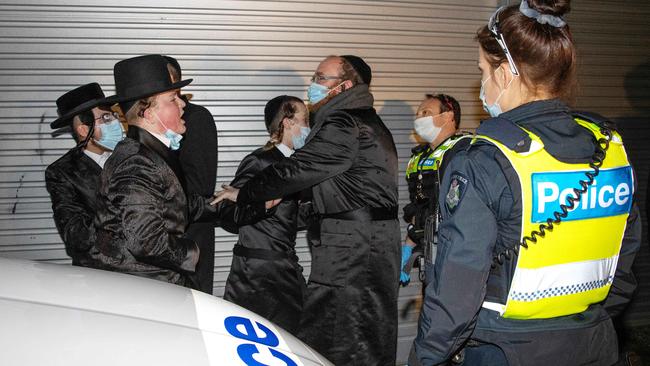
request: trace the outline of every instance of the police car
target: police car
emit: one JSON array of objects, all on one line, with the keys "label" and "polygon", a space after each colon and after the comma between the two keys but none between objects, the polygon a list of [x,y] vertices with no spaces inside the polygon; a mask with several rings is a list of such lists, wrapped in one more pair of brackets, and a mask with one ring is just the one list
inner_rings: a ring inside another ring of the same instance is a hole
[{"label": "police car", "polygon": [[97,365],[179,365],[203,366],[242,365],[258,366],[333,365],[323,357],[293,336],[262,317],[219,298],[171,284],[128,275],[84,268],[12,259],[0,258],[0,365]]}]

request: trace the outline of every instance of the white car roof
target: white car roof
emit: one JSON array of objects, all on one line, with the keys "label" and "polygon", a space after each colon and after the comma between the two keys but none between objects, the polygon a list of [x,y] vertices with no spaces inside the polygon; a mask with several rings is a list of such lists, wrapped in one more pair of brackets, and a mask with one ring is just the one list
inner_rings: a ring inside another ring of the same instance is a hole
[{"label": "white car roof", "polygon": [[0,346],[3,350],[0,354],[0,365],[175,365],[306,365],[332,365],[328,361],[296,338],[267,320],[238,306],[213,296],[171,284],[129,275],[78,267],[12,259],[0,258]]}]

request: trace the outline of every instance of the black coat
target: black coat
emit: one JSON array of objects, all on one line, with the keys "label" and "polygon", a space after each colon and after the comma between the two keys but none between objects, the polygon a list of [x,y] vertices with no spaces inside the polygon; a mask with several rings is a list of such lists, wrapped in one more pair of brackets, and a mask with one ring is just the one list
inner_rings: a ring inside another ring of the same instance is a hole
[{"label": "black coat", "polygon": [[397,303],[400,255],[400,234],[397,216],[397,190],[398,170],[397,155],[392,136],[372,106],[374,100],[366,85],[358,85],[332,98],[313,115],[312,130],[305,145],[291,156],[269,167],[245,184],[240,190],[238,202],[262,201],[289,195],[311,187],[315,211],[322,215],[330,215],[364,208],[387,208],[395,211],[394,219],[378,220],[359,218],[351,220],[322,217],[319,224],[319,233],[309,233],[312,255],[312,265],[301,330],[298,336],[336,365],[394,365],[397,339]]},{"label": "black coat", "polygon": [[[216,126],[212,115],[206,108],[188,102],[185,107],[183,117],[186,124],[186,131],[179,150],[179,159],[187,184],[187,195],[197,194],[205,197],[211,197],[215,190],[218,158],[217,153],[218,144]],[[200,291],[212,294],[213,289],[214,267],[214,249],[215,241],[214,224],[205,222],[191,222],[186,231],[187,236],[195,241],[200,249],[200,255],[195,274]]]},{"label": "black coat", "polygon": [[188,274],[194,271],[199,252],[196,243],[185,236],[185,230],[190,220],[199,217],[203,212],[205,200],[199,197],[188,200],[184,191],[182,173],[176,155],[155,137],[146,131],[131,125],[127,138],[119,143],[105,165],[101,178],[96,222],[97,232],[96,246],[100,253],[99,258],[103,263],[103,268],[187,286],[191,286]]},{"label": "black coat", "polygon": [[94,243],[96,232],[93,224],[96,208],[96,194],[99,184],[102,169],[98,164],[85,154],[81,148],[75,147],[46,168],[45,175],[46,187],[51,197],[54,220],[58,231],[65,245],[67,255],[71,257],[74,265],[94,267],[94,261],[90,253]]},{"label": "black coat", "polygon": [[[299,328],[306,285],[294,248],[299,219],[299,203],[297,197],[294,195],[283,199],[281,203],[264,214],[264,210],[260,210],[259,222],[250,217],[243,219],[240,214],[233,218],[239,228],[239,238],[237,244],[243,248],[257,250],[252,253],[235,253],[225,288],[224,298],[248,309],[272,321],[291,333],[295,333]],[[240,187],[247,181],[268,166],[281,160],[285,156],[276,147],[266,150],[260,148],[242,160],[231,186]]]}]

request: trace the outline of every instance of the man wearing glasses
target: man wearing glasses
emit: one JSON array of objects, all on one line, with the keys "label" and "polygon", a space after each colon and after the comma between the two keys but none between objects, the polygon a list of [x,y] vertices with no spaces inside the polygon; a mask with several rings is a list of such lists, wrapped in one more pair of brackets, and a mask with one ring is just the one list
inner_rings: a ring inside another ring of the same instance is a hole
[{"label": "man wearing glasses", "polygon": [[397,304],[400,251],[400,232],[397,217],[397,153],[391,134],[373,108],[374,99],[369,90],[372,69],[360,58],[355,56],[329,56],[319,64],[308,90],[311,131],[303,148],[292,155],[269,167],[247,182],[238,193],[233,189],[220,192],[216,198],[234,200],[241,204],[266,201],[306,190],[311,190],[313,205],[318,216],[319,233],[310,233],[312,262],[299,337],[336,365],[395,365],[397,330]]},{"label": "man wearing glasses", "polygon": [[91,249],[95,240],[95,229],[93,224],[96,208],[96,191],[99,185],[100,175],[106,161],[115,147],[124,137],[124,131],[119,121],[106,102],[101,87],[96,83],[90,83],[79,87],[62,95],[56,102],[59,117],[49,125],[54,129],[69,128],[77,145],[60,158],[47,167],[45,174],[46,186],[51,198],[55,224],[64,243],[67,255],[71,257],[73,265],[95,267]]}]

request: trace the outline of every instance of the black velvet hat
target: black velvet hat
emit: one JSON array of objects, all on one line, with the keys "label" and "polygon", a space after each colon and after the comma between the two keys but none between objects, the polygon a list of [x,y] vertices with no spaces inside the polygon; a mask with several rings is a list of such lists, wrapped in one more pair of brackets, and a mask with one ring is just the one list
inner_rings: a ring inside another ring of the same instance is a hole
[{"label": "black velvet hat", "polygon": [[365,84],[370,85],[371,80],[372,78],[372,74],[370,66],[361,58],[357,56],[351,55],[344,55],[340,56],[347,61],[355,70],[358,73]]},{"label": "black velvet hat", "polygon": [[120,61],[114,65],[114,75],[116,91],[116,95],[106,98],[110,101],[119,103],[124,114],[134,105],[136,101],[156,94],[183,87],[192,82],[192,79],[183,80],[175,83],[172,83],[167,66],[168,62],[162,55],[144,55]]},{"label": "black velvet hat", "polygon": [[56,129],[68,126],[74,116],[94,108],[101,105],[108,105],[113,104],[107,100],[101,88],[98,83],[90,83],[78,87],[64,94],[56,100],[58,117],[50,125],[51,129]]}]

